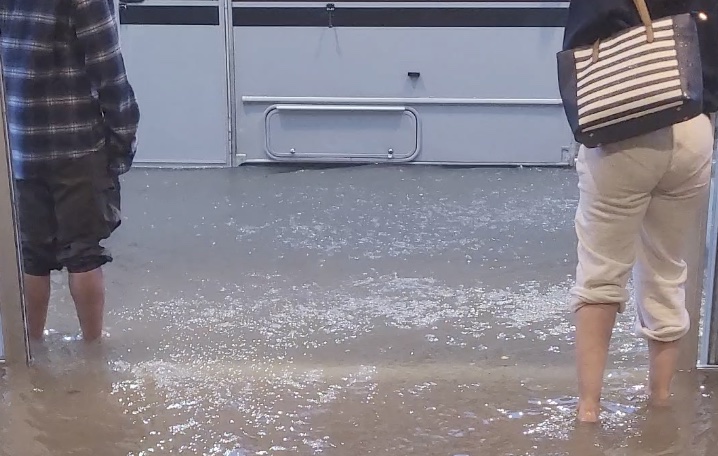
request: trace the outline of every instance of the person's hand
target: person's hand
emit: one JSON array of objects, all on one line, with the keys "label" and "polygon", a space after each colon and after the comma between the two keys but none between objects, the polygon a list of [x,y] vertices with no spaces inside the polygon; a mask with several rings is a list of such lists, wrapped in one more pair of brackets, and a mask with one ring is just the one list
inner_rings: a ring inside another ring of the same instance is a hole
[{"label": "person's hand", "polygon": [[108,171],[113,176],[118,176],[127,173],[131,168],[133,164],[135,153],[135,146],[133,143],[129,148],[120,145],[117,141],[110,139],[106,142],[106,147],[108,159]]}]

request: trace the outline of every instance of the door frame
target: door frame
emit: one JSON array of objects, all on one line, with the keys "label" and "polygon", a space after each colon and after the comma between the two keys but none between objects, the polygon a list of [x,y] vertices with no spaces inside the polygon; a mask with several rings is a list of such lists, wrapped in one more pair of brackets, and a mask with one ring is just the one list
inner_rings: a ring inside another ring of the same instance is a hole
[{"label": "door frame", "polygon": [[[222,148],[227,152],[221,156],[216,156],[216,160],[196,159],[187,160],[170,158],[156,159],[137,159],[135,165],[139,168],[161,168],[178,169],[229,168],[235,165],[236,153],[234,138],[235,131],[234,58],[232,19],[232,0],[190,0],[186,1],[166,0],[113,0],[117,5],[117,23],[120,39],[126,61],[139,42],[128,37],[128,31],[139,27],[146,30],[162,28],[166,31],[178,32],[179,28],[201,26],[216,29],[219,35],[216,50],[222,53],[222,60],[216,62],[222,66],[221,73],[224,79],[213,86],[223,90],[224,109],[222,130],[212,137],[223,140]],[[211,23],[206,22],[207,18],[196,17],[198,13],[190,9],[200,8],[202,13],[211,12]],[[139,99],[141,111],[144,100]],[[128,69],[132,78],[132,70]],[[194,18],[200,22],[194,23]]]},{"label": "door frame", "polygon": [[718,171],[716,164],[718,157],[718,126],[715,113],[712,117],[715,135],[714,151],[710,190],[710,199],[707,216],[707,223],[705,253],[705,287],[701,288],[703,292],[699,299],[702,304],[703,316],[702,334],[698,356],[698,367],[702,369],[718,370],[718,185],[716,173]]},{"label": "door frame", "polygon": [[0,363],[16,366],[27,366],[31,360],[29,348],[26,313],[23,296],[22,269],[14,185],[12,170],[12,161],[7,130],[7,115],[5,99],[5,86],[1,70],[0,73],[0,135],[2,140],[0,144],[0,243],[2,250],[0,257],[0,318],[2,338],[1,343],[2,359]]},{"label": "door frame", "polygon": [[231,168],[240,166],[242,163],[242,158],[238,150],[237,141],[238,128],[237,121],[236,69],[235,63],[236,59],[234,41],[234,27],[233,12],[234,4],[233,0],[219,0],[220,14],[220,24],[224,27],[225,50],[225,71],[227,114],[227,132],[228,150],[229,156],[227,162],[227,166]]}]

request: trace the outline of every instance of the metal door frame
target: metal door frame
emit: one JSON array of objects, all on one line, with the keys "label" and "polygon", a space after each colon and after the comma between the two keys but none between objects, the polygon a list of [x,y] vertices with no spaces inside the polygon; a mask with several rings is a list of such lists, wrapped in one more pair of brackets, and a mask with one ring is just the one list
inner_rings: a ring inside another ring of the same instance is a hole
[{"label": "metal door frame", "polygon": [[716,122],[716,115],[713,115],[714,132],[716,133],[710,191],[710,201],[707,213],[706,243],[704,251],[706,260],[705,265],[705,287],[701,288],[701,300],[703,315],[702,337],[700,343],[700,350],[698,356],[698,367],[702,369],[718,369],[718,188],[716,162],[718,158],[718,126]]},{"label": "metal door frame", "polygon": [[0,362],[10,365],[25,366],[29,363],[30,357],[23,292],[22,275],[20,256],[19,239],[12,173],[12,165],[7,128],[7,115],[5,99],[5,87],[0,64],[0,134],[2,138],[0,145],[0,244],[1,248],[0,261],[0,321],[2,325],[2,350],[4,358]]},{"label": "metal door frame", "polygon": [[220,10],[220,22],[224,28],[225,50],[225,63],[227,114],[227,124],[228,128],[227,132],[228,150],[229,155],[227,163],[228,168],[237,167],[242,164],[242,159],[239,153],[237,143],[237,133],[238,127],[236,123],[237,115],[236,76],[234,37],[234,27],[233,12],[234,4],[233,0],[219,0]]},{"label": "metal door frame", "polygon": [[[198,6],[216,9],[219,23],[210,27],[218,27],[222,33],[223,58],[225,79],[224,83],[226,111],[226,127],[223,134],[227,145],[227,152],[223,162],[219,163],[212,162],[208,163],[201,161],[195,162],[171,161],[153,161],[143,162],[139,160],[135,166],[139,168],[184,169],[229,168],[236,166],[237,157],[235,142],[235,114],[236,108],[234,90],[234,42],[232,13],[233,4],[232,0],[114,0],[116,7],[116,22],[119,30],[120,42],[122,47],[125,27],[140,25],[132,23],[123,23],[121,19],[121,11],[126,8],[161,7],[193,7]],[[178,25],[162,24],[163,27],[184,25]],[[145,23],[144,27],[153,26]]]}]

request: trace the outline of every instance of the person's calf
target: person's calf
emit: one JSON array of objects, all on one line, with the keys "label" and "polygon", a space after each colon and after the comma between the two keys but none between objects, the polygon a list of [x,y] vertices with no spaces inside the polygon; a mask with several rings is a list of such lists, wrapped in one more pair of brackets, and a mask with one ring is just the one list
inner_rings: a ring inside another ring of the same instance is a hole
[{"label": "person's calf", "polygon": [[599,421],[600,403],[604,372],[607,361],[609,345],[614,324],[620,306],[616,304],[591,304],[582,306],[576,310],[575,316],[576,322],[576,359],[578,379],[579,401],[577,417],[579,421],[591,423]]},{"label": "person's calf", "polygon": [[34,342],[43,342],[51,291],[51,285],[50,274],[41,276],[24,274],[24,294],[29,338]]},{"label": "person's calf", "polygon": [[103,273],[101,267],[88,272],[76,273],[70,273],[69,281],[71,294],[75,303],[78,317],[84,340],[87,342],[95,342],[100,340],[102,336],[105,299],[105,293]]},{"label": "person's calf", "polygon": [[670,405],[671,387],[676,370],[680,347],[679,341],[662,342],[655,340],[649,340],[649,385],[648,389],[651,405],[662,407]]}]

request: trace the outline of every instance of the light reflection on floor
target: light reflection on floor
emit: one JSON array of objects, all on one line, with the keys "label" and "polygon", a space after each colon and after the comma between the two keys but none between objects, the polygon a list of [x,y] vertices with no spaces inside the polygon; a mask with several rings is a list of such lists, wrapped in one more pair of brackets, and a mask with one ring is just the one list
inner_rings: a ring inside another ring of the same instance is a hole
[{"label": "light reflection on floor", "polygon": [[645,409],[645,344],[633,338],[630,314],[623,316],[616,330],[602,428],[575,427],[571,327],[565,305],[574,265],[572,220],[576,197],[574,172],[567,170],[518,170],[360,167],[295,171],[275,168],[184,172],[136,171],[125,181],[125,224],[111,244],[117,260],[109,269],[108,338],[102,347],[86,347],[75,339],[76,325],[62,277],[57,276],[47,345],[35,351],[37,360],[30,372],[9,372],[0,381],[0,456],[131,455],[415,455],[428,456],[537,455],[713,455],[716,442],[714,379],[682,375],[677,386],[675,413]]}]

